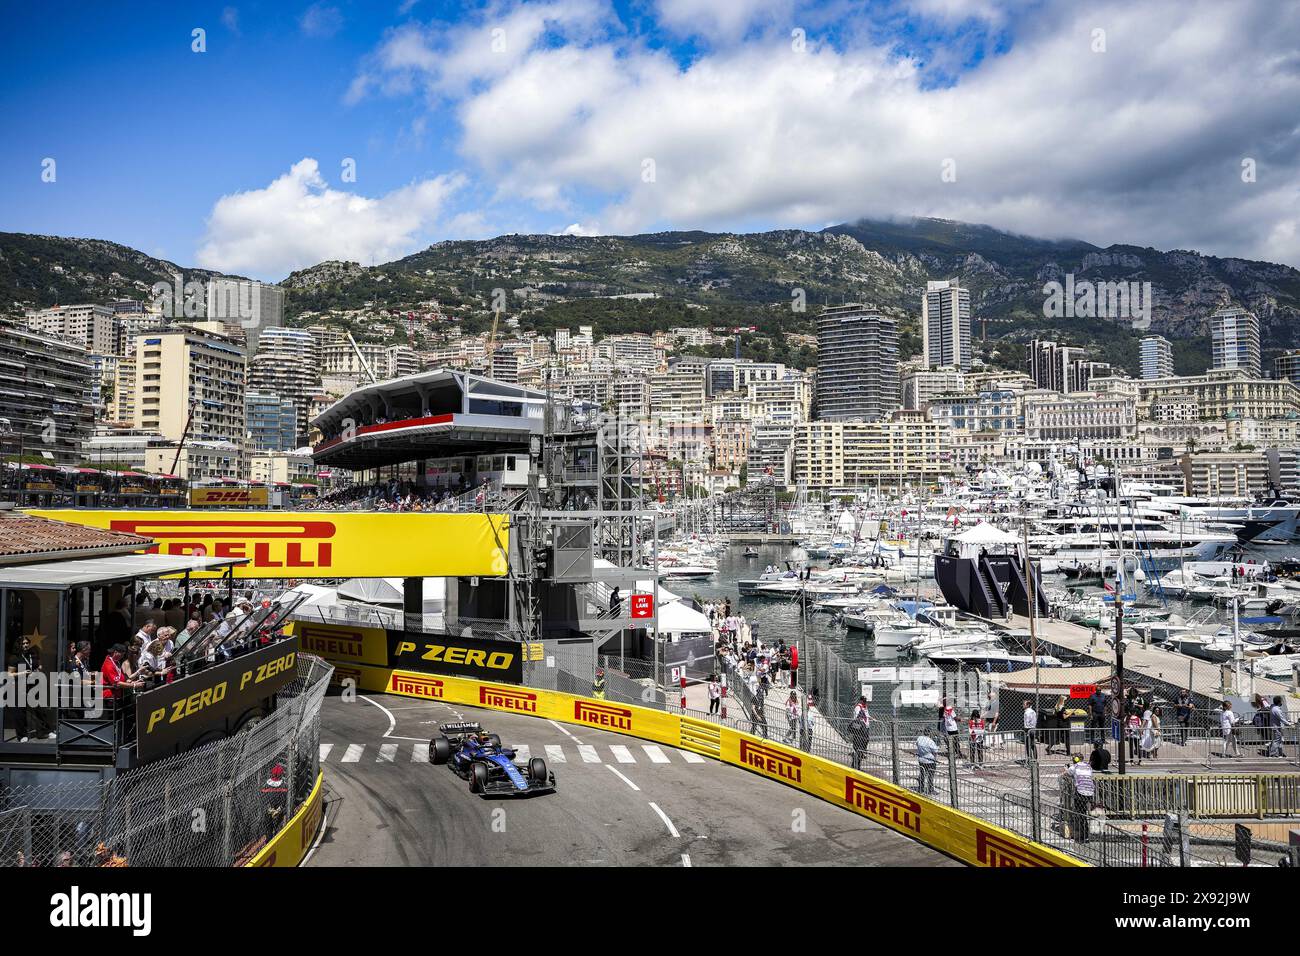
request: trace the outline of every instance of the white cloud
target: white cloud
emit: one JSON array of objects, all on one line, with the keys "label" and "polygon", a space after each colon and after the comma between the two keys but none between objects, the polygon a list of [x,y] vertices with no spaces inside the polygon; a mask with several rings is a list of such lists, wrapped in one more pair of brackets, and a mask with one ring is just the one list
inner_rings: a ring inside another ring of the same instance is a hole
[{"label": "white cloud", "polygon": [[341,11],[336,7],[317,2],[308,7],[299,19],[299,26],[304,35],[315,38],[329,38],[336,34],[343,25],[343,17]]},{"label": "white cloud", "polygon": [[659,22],[680,35],[703,36],[717,40],[739,40],[751,26],[768,26],[778,22],[789,25],[795,0],[657,0],[656,4]]},{"label": "white cloud", "polygon": [[544,3],[513,5],[498,2],[491,5],[475,21],[457,25],[407,23],[389,31],[354,78],[344,101],[354,103],[375,90],[391,95],[422,90],[440,95],[459,95],[478,84],[504,77],[538,47],[543,38],[552,33],[569,42],[585,43],[601,33],[603,25],[615,22],[607,6],[600,0],[553,0]]},{"label": "white cloud", "polygon": [[[1108,0],[1083,7],[1064,0],[1047,0],[1014,21],[1015,42],[940,89],[928,84],[921,65],[899,57],[892,46],[840,39],[841,49],[809,32],[807,53],[796,52],[780,30],[698,55],[687,64],[607,27],[601,9],[579,0],[548,4],[564,39],[543,43],[535,9],[521,35],[535,39],[496,60],[482,54],[482,31],[532,8],[505,9],[444,40],[431,32],[391,37],[363,69],[365,89],[415,93],[438,101],[455,92],[461,151],[504,196],[619,232],[661,228],[739,228],[841,221],[865,215],[931,215],[984,223],[1029,234],[1140,244],[1300,263],[1300,153],[1294,105],[1300,101],[1300,7],[1257,0],[1226,5],[1216,0]],[[913,0],[928,15],[942,19],[997,18],[1005,6],[973,0]],[[1241,158],[1258,160],[1258,182],[1241,182]],[[679,16],[701,7],[663,0]],[[1105,30],[1106,53],[1093,52],[1097,29]],[[940,178],[946,159],[955,165],[956,182]]]},{"label": "white cloud", "polygon": [[464,183],[460,176],[443,176],[416,182],[373,199],[329,187],[315,159],[303,158],[265,188],[223,196],[214,204],[196,260],[201,267],[262,278],[282,278],[287,273],[329,259],[358,261],[366,265],[390,261],[413,252],[427,242],[431,228],[442,218],[449,197]]},{"label": "white cloud", "polygon": [[221,22],[227,30],[237,36],[240,36],[239,10],[232,6],[228,6],[222,9],[220,17]]},{"label": "white cloud", "polygon": [[588,224],[579,222],[574,222],[567,226],[558,233],[558,235],[586,237],[589,236],[599,236],[603,234],[600,229],[598,223],[592,223]]}]

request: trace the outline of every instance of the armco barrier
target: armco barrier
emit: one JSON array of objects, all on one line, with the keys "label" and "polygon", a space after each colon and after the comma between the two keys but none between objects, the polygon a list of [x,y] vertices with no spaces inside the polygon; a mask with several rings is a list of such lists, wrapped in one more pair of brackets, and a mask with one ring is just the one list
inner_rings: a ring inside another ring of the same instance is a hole
[{"label": "armco barrier", "polygon": [[311,846],[322,822],[324,806],[322,789],[323,773],[319,775],[310,795],[290,820],[246,865],[250,867],[297,867]]},{"label": "armco barrier", "polygon": [[645,739],[710,756],[777,781],[854,812],[976,867],[1080,867],[1088,864],[975,817],[837,763],[730,728],[635,705],[605,701],[554,691],[351,663],[336,667],[336,681],[354,680],[360,689],[522,714],[596,728]]}]

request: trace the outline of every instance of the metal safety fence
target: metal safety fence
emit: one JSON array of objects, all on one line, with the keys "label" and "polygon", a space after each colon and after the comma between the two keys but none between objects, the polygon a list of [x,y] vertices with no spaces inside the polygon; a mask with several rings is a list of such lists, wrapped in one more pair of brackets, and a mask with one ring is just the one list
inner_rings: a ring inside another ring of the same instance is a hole
[{"label": "metal safety fence", "polygon": [[44,784],[0,789],[0,866],[232,866],[246,864],[287,821],[311,793],[319,772],[320,709],[334,667],[315,656],[300,654],[297,679],[278,693],[275,710],[256,723],[227,738],[117,775],[101,783],[81,785]]},{"label": "metal safety fence", "polygon": [[[600,654],[591,664],[575,656],[552,663],[541,686],[589,695],[596,685],[607,700],[657,707],[702,721],[720,724],[856,768],[969,813],[1095,865],[1144,867],[1241,865],[1232,846],[1233,827],[1204,821],[1210,789],[1189,790],[1198,799],[1146,798],[1152,777],[1098,773],[1096,794],[1080,800],[1066,771],[1073,756],[1088,759],[1096,742],[1112,753],[1117,743],[1108,727],[1086,725],[1037,729],[1031,737],[1021,728],[1007,728],[1005,719],[973,737],[964,718],[956,733],[948,733],[940,717],[871,719],[868,725],[853,719],[848,664],[821,649],[816,659],[825,662],[801,671],[793,689],[787,677],[765,686],[744,669],[719,662],[717,678],[724,691],[718,708],[682,707],[680,694],[657,679],[651,662]],[[1296,807],[1300,776],[1277,772],[1265,786],[1271,818],[1300,815]],[[978,710],[986,689],[976,678],[965,692],[953,695],[958,709]],[[937,749],[935,762],[927,768],[918,758],[918,738],[929,738]],[[1281,766],[1294,759],[1300,747],[1293,728],[1287,729]],[[1177,746],[1211,746],[1210,734],[1188,732]],[[1259,805],[1237,801],[1243,816],[1257,815]],[[1262,839],[1257,846],[1284,853],[1285,847]],[[1150,808],[1150,820],[1130,812],[1135,805]],[[813,707],[805,707],[805,691],[817,688]],[[603,669],[603,683],[597,684],[594,666]],[[1139,796],[1121,797],[1122,787]],[[1256,856],[1272,864],[1277,856]]]}]

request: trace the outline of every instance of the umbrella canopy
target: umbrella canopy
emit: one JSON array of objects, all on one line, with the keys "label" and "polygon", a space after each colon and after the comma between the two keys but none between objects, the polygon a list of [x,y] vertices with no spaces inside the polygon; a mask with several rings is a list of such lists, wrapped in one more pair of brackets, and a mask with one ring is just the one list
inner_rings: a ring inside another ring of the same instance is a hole
[{"label": "umbrella canopy", "polygon": [[[355,578],[344,582],[337,589],[338,596],[343,599],[378,605],[402,607],[404,603],[404,582],[402,578]],[[423,583],[423,591],[422,598],[425,605],[445,600],[445,580],[441,578],[424,578]]]},{"label": "umbrella canopy", "polygon": [[963,544],[981,546],[1013,544],[1020,541],[1019,537],[1014,534],[1002,531],[989,523],[980,523],[955,536],[955,539]]}]

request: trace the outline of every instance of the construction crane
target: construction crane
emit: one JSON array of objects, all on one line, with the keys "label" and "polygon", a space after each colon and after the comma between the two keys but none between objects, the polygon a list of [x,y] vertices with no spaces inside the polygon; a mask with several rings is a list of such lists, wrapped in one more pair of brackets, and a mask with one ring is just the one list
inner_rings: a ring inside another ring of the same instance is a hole
[{"label": "construction crane", "polygon": [[502,311],[493,309],[493,319],[488,342],[485,347],[484,374],[490,377],[492,372],[492,356],[496,346],[496,339],[501,312]]},{"label": "construction crane", "polygon": [[377,379],[355,340],[350,331],[346,332],[347,338],[363,369],[369,378],[372,385],[377,383]]}]

